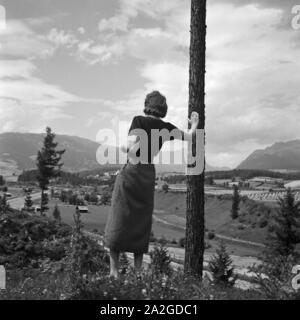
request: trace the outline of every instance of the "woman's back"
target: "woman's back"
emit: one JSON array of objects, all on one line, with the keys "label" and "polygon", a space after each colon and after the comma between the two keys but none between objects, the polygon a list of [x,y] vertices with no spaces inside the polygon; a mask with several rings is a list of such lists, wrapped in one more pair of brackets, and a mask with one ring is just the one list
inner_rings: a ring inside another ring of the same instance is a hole
[{"label": "woman's back", "polygon": [[[146,143],[143,139],[146,132],[147,137],[147,148],[148,156],[144,158],[144,156],[141,157],[143,159],[148,159],[148,163],[153,163],[153,159],[158,153],[161,149],[164,143],[164,142],[176,139],[182,139],[183,132],[176,127],[176,126],[169,122],[164,121],[159,118],[148,116],[137,116],[133,118],[131,126],[129,130],[129,135],[135,135],[139,136],[140,140],[140,144]],[[140,149],[137,153],[137,157],[140,157],[140,150],[143,150],[144,146],[140,145]],[[144,130],[142,134],[140,130]]]}]

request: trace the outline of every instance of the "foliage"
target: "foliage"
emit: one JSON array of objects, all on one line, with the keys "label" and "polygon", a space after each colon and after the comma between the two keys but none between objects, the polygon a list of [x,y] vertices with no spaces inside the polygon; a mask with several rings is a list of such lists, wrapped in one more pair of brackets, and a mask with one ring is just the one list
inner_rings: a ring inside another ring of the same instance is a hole
[{"label": "foliage", "polygon": [[41,259],[59,260],[66,255],[67,248],[66,250],[69,241],[68,237],[70,234],[71,228],[63,224],[57,225],[51,219],[35,216],[31,216],[26,213],[14,212],[7,212],[0,216],[0,265],[5,265],[6,268],[17,268],[30,266],[38,267],[38,261]]},{"label": "foliage", "polygon": [[7,204],[7,200],[5,194],[2,196],[0,196],[0,216],[10,211],[10,207],[8,203]]},{"label": "foliage", "polygon": [[212,273],[213,277],[215,283],[219,285],[233,286],[237,278],[235,274],[234,273],[234,269],[232,266],[232,261],[228,253],[227,252],[225,244],[222,241],[216,251],[216,253],[211,259],[209,263],[209,269]]},{"label": "foliage", "polygon": [[240,197],[238,186],[234,185],[233,187],[233,191],[232,204],[231,215],[232,219],[237,219],[239,214],[239,205],[241,200]]},{"label": "foliage", "polygon": [[166,194],[169,190],[169,185],[166,183],[162,185],[162,191],[166,192]]},{"label": "foliage", "polygon": [[122,274],[126,274],[126,272],[128,272],[130,265],[128,258],[125,252],[122,252],[120,255],[120,259],[119,263],[121,271],[120,269],[120,273]]},{"label": "foliage", "polygon": [[68,254],[68,263],[67,261],[72,292],[76,295],[82,291],[86,283],[97,277],[102,273],[108,270],[109,266],[108,263],[109,259],[107,254],[103,246],[99,245],[96,241],[91,239],[84,235],[82,230],[83,226],[81,219],[80,212],[76,211],[74,215],[74,226],[72,235],[70,248]]},{"label": "foliage", "polygon": [[292,193],[291,189],[288,189],[285,196],[278,201],[279,206],[279,210],[274,214],[272,223],[272,227],[268,237],[270,250],[274,251],[275,255],[289,256],[289,255],[293,254],[296,244],[300,243],[300,202],[295,202],[295,198],[293,193]]},{"label": "foliage", "polygon": [[1,175],[0,176],[0,186],[3,186],[5,183],[4,177]]},{"label": "foliage", "polygon": [[209,231],[207,234],[208,239],[211,240],[215,238],[215,232],[213,231]]},{"label": "foliage", "polygon": [[59,222],[61,221],[61,215],[58,205],[56,204],[52,214],[54,219]]},{"label": "foliage", "polygon": [[183,236],[183,238],[180,238],[178,243],[180,247],[184,248],[185,246],[186,240]]},{"label": "foliage", "polygon": [[163,274],[168,275],[168,276],[172,274],[171,262],[171,258],[165,245],[165,244],[160,243],[162,244],[156,245],[155,245],[153,249],[150,252],[150,257],[151,261],[150,266],[151,269],[154,274]]},{"label": "foliage", "polygon": [[30,192],[27,192],[25,198],[24,208],[27,212],[31,212],[33,209],[33,204],[32,197]]},{"label": "foliage", "polygon": [[47,205],[48,201],[48,196],[45,192],[48,188],[49,183],[51,178],[55,178],[55,177],[59,176],[62,165],[61,160],[63,154],[64,154],[65,150],[56,150],[57,144],[54,140],[55,138],[55,134],[51,132],[51,128],[47,127],[46,130],[46,136],[44,139],[42,150],[38,151],[37,160],[37,164],[38,172],[37,179],[39,183],[41,190],[41,215],[43,215],[48,209]]},{"label": "foliage", "polygon": [[253,272],[255,275],[254,281],[259,285],[261,294],[267,299],[276,300],[283,300],[300,299],[300,294],[293,290],[292,285],[292,280],[295,275],[292,272],[293,267],[300,264],[300,260],[293,256],[283,256],[271,254],[267,256],[262,264],[257,266],[257,265],[249,269],[249,271]]}]

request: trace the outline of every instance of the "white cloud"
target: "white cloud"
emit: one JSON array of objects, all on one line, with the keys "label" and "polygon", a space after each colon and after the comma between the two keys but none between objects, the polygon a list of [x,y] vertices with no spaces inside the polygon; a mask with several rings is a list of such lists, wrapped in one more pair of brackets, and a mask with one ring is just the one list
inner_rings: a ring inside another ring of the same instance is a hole
[{"label": "white cloud", "polygon": [[[208,7],[207,61],[206,93],[207,149],[209,163],[221,166],[228,165],[235,166],[254,149],[264,147],[278,140],[300,138],[300,129],[299,125],[300,115],[297,111],[299,104],[298,89],[300,81],[299,49],[293,45],[294,35],[292,30],[277,27],[281,20],[283,11],[279,8],[264,8],[253,5],[235,6],[229,4],[217,3]],[[170,106],[169,119],[180,125],[184,125],[188,102],[188,60],[190,7],[181,1],[156,1],[120,1],[121,8],[127,3],[130,14],[122,13],[128,17],[127,26],[128,31],[120,39],[126,39],[124,53],[144,61],[144,65],[139,68],[140,74],[146,81],[145,85],[134,92],[126,99],[114,103],[115,108],[128,116],[141,112],[145,94],[154,89],[159,89],[166,95]],[[129,23],[138,14],[145,14],[164,23],[162,27],[149,29],[135,28]]]},{"label": "white cloud", "polygon": [[53,47],[51,43],[47,40],[45,36],[36,33],[25,24],[21,21],[13,20],[7,20],[7,26],[5,30],[0,30],[0,56],[12,56],[20,58],[37,58],[35,57],[43,58],[47,57],[53,53]]},{"label": "white cloud", "polygon": [[48,40],[53,43],[57,46],[65,46],[66,48],[70,48],[77,44],[78,43],[78,39],[72,34],[64,31],[65,30],[57,30],[56,28],[52,28],[49,33],[47,37]]}]

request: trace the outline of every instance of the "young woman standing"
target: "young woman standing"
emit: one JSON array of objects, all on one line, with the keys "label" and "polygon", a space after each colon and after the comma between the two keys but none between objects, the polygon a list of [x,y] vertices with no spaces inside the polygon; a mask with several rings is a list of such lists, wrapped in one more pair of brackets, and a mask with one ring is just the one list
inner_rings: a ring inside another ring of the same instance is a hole
[{"label": "young woman standing", "polygon": [[[134,265],[136,269],[141,269],[143,260],[143,254],[148,252],[149,243],[152,224],[152,217],[154,206],[155,176],[155,167],[153,163],[153,159],[155,155],[151,150],[153,146],[153,141],[151,141],[151,129],[161,130],[165,129],[170,132],[176,129],[180,132],[179,137],[181,139],[189,140],[197,128],[199,120],[198,113],[194,112],[190,120],[191,126],[190,130],[182,131],[172,124],[161,119],[166,116],[168,107],[166,102],[166,98],[157,91],[155,91],[146,95],[144,110],[145,116],[136,116],[133,120],[129,132],[127,145],[120,149],[128,154],[128,160],[117,176],[113,192],[111,210],[105,228],[105,244],[110,250],[110,276],[117,278],[119,274],[119,258],[120,252],[130,252],[134,254]],[[141,162],[137,164],[134,159],[138,154],[139,145],[143,142],[139,136],[132,134],[134,129],[144,130],[147,134],[148,144],[148,159],[147,163]],[[161,138],[158,146],[155,150],[159,151],[166,140]]]}]

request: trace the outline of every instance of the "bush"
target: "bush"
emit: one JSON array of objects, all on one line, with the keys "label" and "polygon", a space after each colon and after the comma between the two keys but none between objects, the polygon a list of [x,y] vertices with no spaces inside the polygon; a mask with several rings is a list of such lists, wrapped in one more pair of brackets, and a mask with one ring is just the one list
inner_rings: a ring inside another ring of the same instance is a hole
[{"label": "bush", "polygon": [[207,235],[208,239],[211,240],[215,238],[215,234],[214,231],[209,231]]},{"label": "bush", "polygon": [[175,244],[177,244],[177,240],[176,239],[172,239],[171,244],[177,245]]},{"label": "bush", "polygon": [[171,275],[172,271],[172,269],[170,265],[171,261],[171,258],[166,247],[165,248],[164,244],[160,244],[159,246],[155,246],[150,252],[150,260],[151,258],[150,268],[154,274],[160,274]]},{"label": "bush", "polygon": [[156,239],[154,235],[153,231],[151,231],[150,236],[150,242],[156,242]]},{"label": "bush", "polygon": [[268,224],[268,220],[265,218],[261,218],[258,223],[258,226],[261,228],[265,228]]},{"label": "bush", "polygon": [[6,268],[19,268],[33,265],[38,268],[38,260],[47,258],[56,260],[66,256],[70,238],[64,238],[70,236],[71,232],[71,228],[64,224],[58,224],[46,217],[31,216],[26,213],[11,212],[0,216],[0,264],[4,264]]},{"label": "bush", "polygon": [[180,238],[178,242],[179,246],[182,248],[186,247],[185,246],[185,238]]},{"label": "bush", "polygon": [[234,274],[234,269],[232,266],[232,261],[228,253],[227,252],[226,247],[223,242],[221,242],[219,248],[217,248],[216,253],[211,259],[209,263],[209,269],[212,273],[213,277],[215,283],[220,285],[233,286],[236,280],[236,276]]}]

